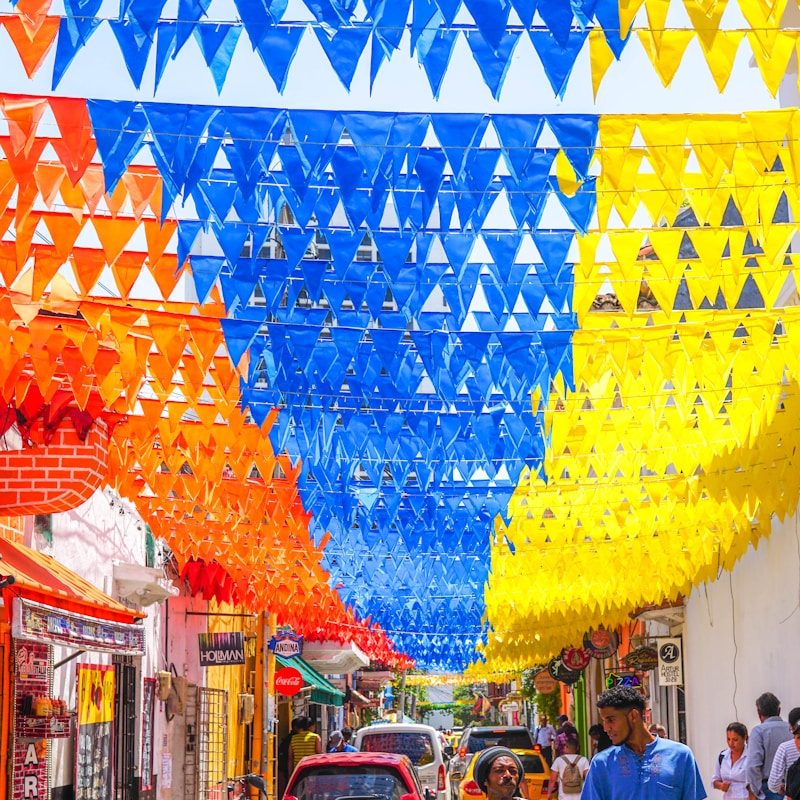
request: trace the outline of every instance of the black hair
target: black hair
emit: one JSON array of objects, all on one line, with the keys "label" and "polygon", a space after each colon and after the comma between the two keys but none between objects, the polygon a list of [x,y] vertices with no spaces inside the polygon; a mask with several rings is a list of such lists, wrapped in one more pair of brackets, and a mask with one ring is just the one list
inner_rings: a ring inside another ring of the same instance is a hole
[{"label": "black hair", "polygon": [[772,692],[766,692],[759,696],[756,701],[756,708],[759,714],[766,718],[780,715],[780,701]]},{"label": "black hair", "polygon": [[645,704],[644,698],[641,693],[632,687],[624,686],[617,686],[601,693],[598,698],[596,704],[598,708],[612,708],[628,710],[635,709],[642,713],[644,712]]},{"label": "black hair", "polygon": [[728,732],[732,732],[738,735],[747,742],[748,736],[748,732],[747,728],[743,723],[737,722],[732,722],[727,726],[726,731]]},{"label": "black hair", "polygon": [[349,727],[344,727],[341,731],[343,738],[345,742],[349,742],[352,737],[353,730]]},{"label": "black hair", "polygon": [[591,737],[597,736],[597,737],[601,736],[604,731],[604,727],[598,723],[594,723],[596,724],[591,725],[588,731],[588,735]]},{"label": "black hair", "polygon": [[800,707],[795,707],[789,712],[788,717],[788,722],[791,728],[794,728],[797,723],[800,722]]}]

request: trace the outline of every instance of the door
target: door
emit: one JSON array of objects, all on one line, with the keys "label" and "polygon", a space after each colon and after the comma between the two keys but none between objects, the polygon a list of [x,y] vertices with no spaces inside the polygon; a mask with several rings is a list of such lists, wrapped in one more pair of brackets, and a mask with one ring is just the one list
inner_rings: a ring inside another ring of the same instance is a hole
[{"label": "door", "polygon": [[136,667],[126,658],[114,658],[115,679],[115,712],[114,743],[115,779],[115,800],[138,800],[136,772],[136,696],[137,678]]},{"label": "door", "polygon": [[201,687],[198,689],[197,766],[197,800],[224,800],[227,796],[227,785],[229,776],[227,775],[228,751],[228,691]]}]

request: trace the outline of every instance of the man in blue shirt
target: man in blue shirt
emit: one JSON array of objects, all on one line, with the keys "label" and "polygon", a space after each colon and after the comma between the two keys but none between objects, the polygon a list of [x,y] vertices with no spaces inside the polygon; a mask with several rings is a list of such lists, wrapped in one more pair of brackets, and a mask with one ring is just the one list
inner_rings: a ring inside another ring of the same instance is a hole
[{"label": "man in blue shirt", "polygon": [[357,752],[357,748],[349,744],[342,731],[336,730],[331,732],[328,741],[328,753],[345,752]]},{"label": "man in blue shirt", "polygon": [[633,687],[616,687],[601,694],[597,702],[601,721],[614,746],[596,755],[592,761],[581,796],[581,800],[703,800],[707,796],[691,750],[683,744],[651,735],[644,722],[644,697]]}]

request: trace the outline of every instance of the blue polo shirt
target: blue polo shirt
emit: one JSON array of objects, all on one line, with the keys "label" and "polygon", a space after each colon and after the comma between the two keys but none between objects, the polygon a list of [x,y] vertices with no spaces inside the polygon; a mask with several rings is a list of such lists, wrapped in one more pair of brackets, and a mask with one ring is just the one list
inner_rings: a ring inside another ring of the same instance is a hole
[{"label": "blue polo shirt", "polygon": [[707,796],[691,750],[684,744],[657,737],[645,749],[643,754],[639,755],[626,745],[614,746],[599,753],[593,758],[581,795],[581,800],[704,800]]}]

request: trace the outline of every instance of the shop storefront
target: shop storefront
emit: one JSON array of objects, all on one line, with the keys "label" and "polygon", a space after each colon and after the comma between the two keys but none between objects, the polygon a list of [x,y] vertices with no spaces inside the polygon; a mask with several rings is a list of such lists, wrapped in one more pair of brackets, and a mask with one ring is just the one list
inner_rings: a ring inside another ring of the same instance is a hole
[{"label": "shop storefront", "polygon": [[[343,706],[345,695],[299,656],[287,658],[275,655],[275,672],[274,685],[277,704],[277,726],[278,742],[283,741],[289,734],[292,719],[299,716],[310,716],[315,722],[324,746],[332,728],[337,710]],[[279,773],[285,765],[279,765]]]},{"label": "shop storefront", "polygon": [[[138,757],[128,752],[137,735],[124,736],[135,706],[135,686],[120,686],[119,676],[125,659],[144,654],[144,632],[140,621],[143,615],[118,603],[50,557],[13,542],[0,539],[0,576],[3,583],[0,646],[2,672],[0,800],[50,800],[48,760],[58,739],[74,743],[72,750],[75,800],[109,800],[128,793],[119,791],[119,780],[127,778],[127,760],[132,778]],[[53,697],[54,670],[81,655],[73,697]],[[142,748],[152,755],[152,743],[145,742],[146,730],[142,725]],[[106,654],[94,663],[88,654]],[[143,717],[152,716],[143,705]],[[142,775],[149,765],[142,764]]]}]

